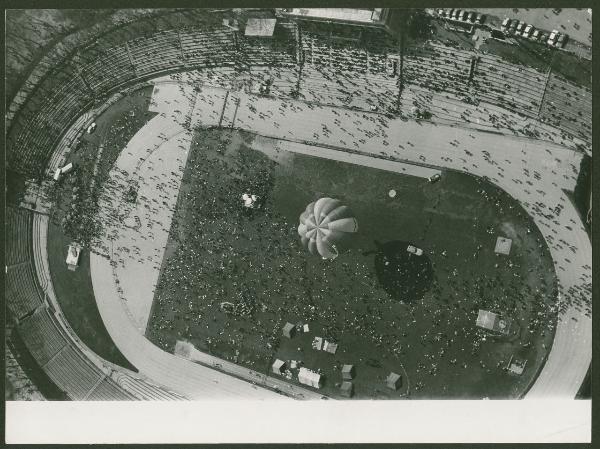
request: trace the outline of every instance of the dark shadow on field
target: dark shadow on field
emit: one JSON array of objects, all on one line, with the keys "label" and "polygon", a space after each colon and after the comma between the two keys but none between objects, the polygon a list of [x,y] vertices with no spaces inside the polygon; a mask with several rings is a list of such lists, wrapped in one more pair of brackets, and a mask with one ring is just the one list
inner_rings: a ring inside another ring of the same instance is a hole
[{"label": "dark shadow on field", "polygon": [[426,254],[416,255],[408,252],[407,247],[412,243],[403,241],[397,240],[384,243],[375,240],[376,250],[365,254],[375,253],[375,269],[378,281],[382,287],[393,299],[406,303],[411,303],[421,299],[430,288],[433,281],[433,270],[431,262]]}]

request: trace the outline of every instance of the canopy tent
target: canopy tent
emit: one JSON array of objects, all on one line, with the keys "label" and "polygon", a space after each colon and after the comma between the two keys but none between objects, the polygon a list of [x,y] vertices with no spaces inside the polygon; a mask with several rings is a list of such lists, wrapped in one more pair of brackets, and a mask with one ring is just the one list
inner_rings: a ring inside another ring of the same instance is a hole
[{"label": "canopy tent", "polygon": [[507,255],[511,254],[510,253],[512,242],[512,240],[504,237],[498,237],[496,242],[495,249],[495,253],[500,254]]},{"label": "canopy tent", "polygon": [[283,360],[277,359],[276,359],[272,366],[272,373],[280,375],[284,373],[286,368],[286,364]]},{"label": "canopy tent", "polygon": [[502,317],[495,313],[481,309],[480,308],[476,322],[476,325],[481,328],[497,333],[502,334],[509,334],[511,321]]},{"label": "canopy tent", "polygon": [[303,384],[311,386],[315,388],[321,388],[322,384],[322,376],[318,373],[306,368],[302,367],[299,371],[298,378],[299,382]]},{"label": "canopy tent", "polygon": [[386,379],[386,386],[391,389],[394,390],[398,390],[402,385],[402,376],[398,374],[397,373],[391,372]]},{"label": "canopy tent", "polygon": [[342,369],[342,376],[343,380],[351,380],[354,378],[355,374],[355,369],[353,365],[344,365]]},{"label": "canopy tent", "polygon": [[353,383],[348,381],[344,381],[341,386],[340,388],[341,392],[341,395],[348,398],[352,397],[354,392],[354,388]]},{"label": "canopy tent", "polygon": [[283,336],[291,339],[295,336],[296,332],[296,328],[294,324],[287,322],[286,323],[283,328]]}]

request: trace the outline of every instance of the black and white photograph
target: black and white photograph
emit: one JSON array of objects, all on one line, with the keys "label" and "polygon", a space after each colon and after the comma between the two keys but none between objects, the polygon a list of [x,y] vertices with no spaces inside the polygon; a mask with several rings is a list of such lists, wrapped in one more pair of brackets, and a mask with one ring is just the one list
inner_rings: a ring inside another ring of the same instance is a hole
[{"label": "black and white photograph", "polygon": [[591,404],[592,317],[592,8],[204,8],[126,8],[120,9],[5,9],[5,400],[16,407],[44,402],[149,402],[262,401],[270,408],[309,401],[316,407],[401,404],[442,400],[513,404],[547,399]]}]

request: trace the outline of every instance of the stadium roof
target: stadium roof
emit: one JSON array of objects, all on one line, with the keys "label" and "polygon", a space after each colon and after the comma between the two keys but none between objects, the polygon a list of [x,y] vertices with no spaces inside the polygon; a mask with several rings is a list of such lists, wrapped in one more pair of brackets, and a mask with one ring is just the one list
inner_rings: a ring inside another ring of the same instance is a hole
[{"label": "stadium roof", "polygon": [[269,37],[273,35],[276,22],[276,19],[268,18],[249,18],[246,24],[245,33],[246,36],[265,36]]},{"label": "stadium roof", "polygon": [[281,12],[290,15],[299,16],[309,18],[327,20],[335,20],[355,22],[359,22],[367,24],[379,23],[384,19],[383,8],[297,8],[292,8]]}]

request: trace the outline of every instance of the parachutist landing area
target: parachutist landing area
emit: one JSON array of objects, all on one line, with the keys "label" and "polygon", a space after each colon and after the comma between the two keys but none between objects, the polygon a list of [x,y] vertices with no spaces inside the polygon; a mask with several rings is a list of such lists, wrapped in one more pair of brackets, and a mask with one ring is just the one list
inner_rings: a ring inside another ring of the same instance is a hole
[{"label": "parachutist landing area", "polygon": [[374,263],[378,281],[386,292],[395,300],[403,302],[413,302],[422,299],[427,291],[431,288],[433,280],[433,269],[429,257],[425,254],[417,255],[406,250],[412,244],[404,241],[392,241],[384,243],[374,242],[377,248]]},{"label": "parachutist landing area", "polygon": [[[301,362],[304,367],[322,373],[322,394],[340,398],[343,365],[354,365],[354,398],[420,398],[507,398],[520,396],[534,378],[552,342],[556,316],[552,260],[537,228],[516,201],[494,186],[468,175],[446,171],[438,182],[429,183],[424,168],[400,164],[409,175],[376,168],[343,152],[345,163],[320,148],[228,130],[197,130],[190,149],[146,334],[155,344],[172,353],[178,340],[247,368],[286,380],[285,372],[273,373],[275,360]],[[343,218],[342,228],[353,230],[335,258],[327,241],[314,244],[315,254],[309,252],[299,236],[300,215],[310,206],[301,231],[328,233],[323,221]],[[490,310],[514,321],[523,330],[514,341],[491,337],[475,326],[479,309]],[[527,369],[519,376],[510,375],[505,368],[511,357],[528,360]],[[509,256],[493,253],[499,235],[512,239],[512,248]],[[260,198],[260,208],[248,209],[241,200],[240,192],[249,192]],[[386,379],[391,372],[403,375],[403,387],[396,390],[386,387]],[[335,353],[320,349],[316,337],[338,344]]]}]

